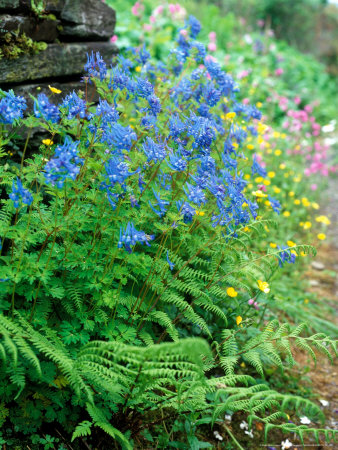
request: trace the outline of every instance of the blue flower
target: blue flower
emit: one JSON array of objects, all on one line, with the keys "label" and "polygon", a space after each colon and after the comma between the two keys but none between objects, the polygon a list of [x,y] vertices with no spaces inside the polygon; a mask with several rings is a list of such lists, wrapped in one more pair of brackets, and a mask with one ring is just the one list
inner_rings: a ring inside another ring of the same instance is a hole
[{"label": "blue flower", "polygon": [[118,248],[122,248],[124,246],[128,253],[132,253],[132,247],[138,243],[145,244],[150,247],[149,241],[154,239],[155,235],[148,235],[143,231],[138,231],[132,222],[128,222],[128,223],[125,229],[122,226],[120,229],[120,236],[118,244]]},{"label": "blue flower", "polygon": [[194,140],[193,147],[196,148],[196,147],[209,148],[216,136],[214,129],[210,120],[204,117],[198,116],[191,112],[187,129],[187,136],[193,136]]},{"label": "blue flower", "polygon": [[194,215],[195,215],[196,211],[189,203],[185,202],[181,200],[182,201],[177,201],[176,204],[178,210],[183,216],[184,222],[187,223],[191,222]]},{"label": "blue flower", "polygon": [[149,111],[155,116],[156,116],[160,113],[161,109],[161,104],[159,98],[154,95],[151,95],[147,97],[147,99],[149,106]]},{"label": "blue flower", "polygon": [[184,123],[176,113],[169,118],[169,124],[170,136],[175,140],[186,130],[186,126],[185,121]]},{"label": "blue flower", "polygon": [[196,61],[202,63],[206,55],[206,50],[205,45],[200,42],[196,41],[195,41],[190,44],[190,48],[192,49],[196,49],[197,51],[195,55],[192,52],[192,56],[195,56]]},{"label": "blue flower", "polygon": [[267,173],[265,169],[259,164],[256,158],[256,156],[254,156],[253,159],[253,163],[251,169],[253,176],[256,172],[259,176],[263,177],[266,177]]},{"label": "blue flower", "polygon": [[175,265],[174,263],[169,260],[169,252],[167,249],[167,253],[166,258],[169,265],[170,270],[172,271]]},{"label": "blue flower", "polygon": [[96,54],[92,51],[91,55],[87,55],[87,62],[84,67],[84,69],[88,74],[91,78],[99,78],[101,82],[102,81],[104,80],[107,74],[107,69],[106,65],[99,52],[96,52]]},{"label": "blue flower", "polygon": [[75,116],[79,115],[80,118],[85,118],[86,116],[86,102],[82,99],[79,98],[77,94],[73,91],[73,92],[67,95],[64,100],[60,107],[63,107],[68,108],[68,114],[67,118],[70,119],[74,118]]},{"label": "blue flower", "polygon": [[114,147],[114,149],[120,152],[125,149],[129,151],[137,137],[136,133],[129,126],[125,127],[117,123],[111,123],[103,128],[103,130],[101,138],[101,142],[104,142]]},{"label": "blue flower", "polygon": [[106,100],[102,100],[100,97],[99,101],[99,105],[98,103],[95,114],[97,116],[101,116],[100,128],[101,127],[105,128],[104,127],[109,124],[113,122],[116,122],[119,118],[119,114],[115,107],[114,106],[109,104]]},{"label": "blue flower", "polygon": [[52,123],[56,123],[58,122],[60,117],[60,113],[58,108],[55,104],[50,103],[48,98],[45,94],[41,93],[40,95],[39,93],[37,100],[35,100],[34,105],[34,112],[36,117],[39,118],[43,117],[46,121],[51,121]]},{"label": "blue flower", "polygon": [[130,77],[129,76],[124,70],[118,67],[114,67],[111,72],[110,76],[110,80],[108,84],[109,89],[113,88],[113,90],[119,89],[122,90],[125,88],[127,88],[130,81]]},{"label": "blue flower", "polygon": [[142,66],[146,64],[146,63],[150,58],[150,53],[146,50],[145,45],[138,51],[138,56],[136,59],[136,61],[140,63]]},{"label": "blue flower", "polygon": [[12,188],[12,192],[9,194],[9,198],[14,202],[14,206],[15,208],[19,208],[21,200],[23,204],[25,204],[29,206],[33,201],[33,197],[29,190],[24,188],[21,181],[18,177],[15,186],[15,181],[13,180]]},{"label": "blue flower", "polygon": [[190,201],[198,205],[200,207],[201,203],[205,203],[206,201],[205,195],[202,189],[198,186],[194,186],[191,184],[187,182],[185,188],[184,186],[184,190],[189,200]]},{"label": "blue flower", "polygon": [[209,82],[207,83],[206,83],[203,89],[203,96],[206,103],[211,107],[216,105],[219,101],[221,97],[221,93],[220,90],[216,89],[213,84],[214,83]]},{"label": "blue flower", "polygon": [[23,97],[19,96],[16,97],[12,89],[11,91],[5,93],[5,97],[0,100],[0,123],[8,124],[12,124],[16,120],[23,117],[23,112],[27,107],[25,99]]},{"label": "blue flower", "polygon": [[185,170],[187,166],[187,162],[182,156],[180,152],[175,153],[171,151],[169,154],[169,160],[167,163],[168,165],[172,170],[180,172]]},{"label": "blue flower", "polygon": [[165,145],[164,143],[156,143],[148,136],[147,135],[146,141],[142,144],[142,148],[144,152],[148,159],[148,162],[152,161],[156,163],[159,161],[161,161],[165,158],[167,154],[166,150]]},{"label": "blue flower", "polygon": [[141,77],[137,77],[134,83],[131,91],[137,95],[143,98],[146,98],[154,94],[154,88],[152,84],[146,79]]},{"label": "blue flower", "polygon": [[193,16],[191,14],[186,22],[186,27],[187,25],[190,29],[190,36],[194,39],[195,39],[201,30],[201,25],[199,21]]},{"label": "blue flower", "polygon": [[278,214],[280,214],[281,208],[281,203],[276,199],[275,199],[269,195],[268,198],[270,202],[272,209]]},{"label": "blue flower", "polygon": [[66,137],[63,145],[58,145],[55,150],[54,156],[48,162],[45,167],[45,175],[46,183],[61,188],[63,187],[65,181],[69,178],[74,181],[80,170],[79,165],[83,165],[83,160],[78,156],[77,149],[79,141],[73,142],[69,136]]},{"label": "blue flower", "polygon": [[155,209],[150,200],[149,199],[149,204],[151,208],[159,217],[163,217],[167,211],[165,207],[170,204],[168,203],[170,202],[161,199],[160,197],[160,193],[157,193],[153,188],[153,192],[157,203],[154,205],[156,206],[160,209],[159,210]]},{"label": "blue flower", "polygon": [[130,173],[128,165],[119,158],[114,155],[105,165],[106,172],[109,183],[107,186],[112,187],[117,183],[123,186],[126,179],[130,176],[136,173],[136,171]]},{"label": "blue flower", "polygon": [[280,268],[284,266],[282,265],[286,262],[290,264],[294,264],[296,259],[296,254],[291,252],[290,250],[285,250],[289,247],[284,246],[280,247],[279,245],[278,248],[280,250],[284,250],[284,251],[279,253],[277,256]]}]

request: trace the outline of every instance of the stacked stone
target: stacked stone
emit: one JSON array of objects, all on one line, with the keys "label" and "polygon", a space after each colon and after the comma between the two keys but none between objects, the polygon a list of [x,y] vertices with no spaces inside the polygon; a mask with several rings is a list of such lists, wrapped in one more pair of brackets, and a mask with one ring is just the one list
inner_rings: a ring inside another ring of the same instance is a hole
[{"label": "stacked stone", "polygon": [[[49,83],[62,91],[63,96],[74,90],[83,88],[83,83],[80,82],[84,65],[87,60],[87,53],[99,51],[108,66],[117,51],[116,46],[109,41],[113,35],[116,19],[114,10],[109,7],[101,0],[45,0],[44,17],[36,17],[31,8],[31,0],[0,0],[0,36],[9,32],[17,32],[24,33],[35,41],[42,41],[47,43],[47,48],[33,55],[25,54],[14,59],[0,58],[0,88],[6,90],[12,88],[17,95],[22,95],[31,103],[29,93],[35,96],[41,92],[50,93],[48,87]],[[48,18],[51,13],[57,20]]]}]

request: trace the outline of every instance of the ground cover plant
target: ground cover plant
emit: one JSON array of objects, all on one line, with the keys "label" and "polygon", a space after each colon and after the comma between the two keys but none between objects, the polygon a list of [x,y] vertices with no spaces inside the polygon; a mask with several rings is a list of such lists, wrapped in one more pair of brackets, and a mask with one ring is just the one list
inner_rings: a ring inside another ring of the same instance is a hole
[{"label": "ground cover plant", "polygon": [[[245,432],[251,438],[253,422],[263,424],[267,437],[273,428],[289,434],[324,436],[328,442],[334,440],[334,431],[322,427],[323,411],[307,398],[274,390],[265,377],[269,370],[293,365],[292,346],[302,347],[315,359],[315,349],[332,359],[335,349],[332,329],[321,333],[302,324],[281,323],[274,311],[273,281],[280,271],[294,267],[315,251],[313,246],[284,240],[292,228],[287,222],[285,199],[277,186],[285,181],[283,169],[272,170],[256,148],[285,151],[286,136],[278,135],[262,122],[261,105],[240,101],[239,85],[196,39],[202,26],[193,16],[188,16],[178,32],[176,43],[165,62],[152,57],[145,46],[132,48],[120,55],[112,68],[97,54],[88,55],[82,92],[66,95],[51,86],[50,98],[41,93],[34,101],[34,114],[24,116],[26,101],[10,92],[1,92],[0,109],[1,135],[1,252],[0,261],[1,399],[2,443],[11,446],[26,444],[31,448],[136,448],[206,448],[215,445],[200,431],[206,429],[219,434],[217,425],[228,435],[230,446],[242,446],[224,423],[224,416],[240,412],[246,419]],[[41,126],[47,134],[38,150],[28,154],[30,130]],[[25,126],[27,141],[16,155],[8,155],[9,145]],[[308,415],[317,426],[307,426],[288,421],[291,410],[297,416]],[[88,96],[88,85],[95,85],[101,99],[95,105]],[[310,200],[300,200],[299,217],[307,217]]]}]

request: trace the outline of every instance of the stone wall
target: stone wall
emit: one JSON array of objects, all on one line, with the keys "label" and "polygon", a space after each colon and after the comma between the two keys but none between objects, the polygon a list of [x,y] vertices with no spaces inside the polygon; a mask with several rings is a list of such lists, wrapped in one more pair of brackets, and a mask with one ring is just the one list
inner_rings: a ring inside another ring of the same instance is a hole
[{"label": "stone wall", "polygon": [[46,42],[47,46],[45,50],[40,51],[36,54],[24,54],[14,59],[9,59],[4,57],[0,59],[0,88],[6,90],[13,88],[15,93],[26,97],[30,102],[29,93],[35,96],[40,92],[50,93],[48,87],[49,83],[62,90],[62,96],[84,86],[80,81],[83,71],[83,67],[87,59],[86,54],[99,51],[108,65],[113,57],[117,52],[117,47],[109,41],[114,34],[115,20],[115,11],[100,0],[44,0],[44,12],[38,16],[31,8],[31,0],[0,0],[0,40],[10,33],[17,35],[22,33],[36,41]]}]

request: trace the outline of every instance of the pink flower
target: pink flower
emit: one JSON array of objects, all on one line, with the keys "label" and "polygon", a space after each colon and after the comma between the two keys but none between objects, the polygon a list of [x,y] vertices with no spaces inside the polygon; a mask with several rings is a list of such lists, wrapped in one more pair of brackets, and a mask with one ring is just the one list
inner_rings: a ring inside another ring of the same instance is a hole
[{"label": "pink flower", "polygon": [[311,105],[306,105],[304,108],[305,111],[309,113],[312,113],[313,109]]},{"label": "pink flower", "polygon": [[169,7],[168,5],[170,13],[173,14],[176,12],[176,5],[174,4],[169,4]]},{"label": "pink flower", "polygon": [[183,36],[186,37],[188,35],[188,31],[185,29],[181,29],[179,33]]},{"label": "pink flower", "polygon": [[298,105],[301,103],[301,98],[297,96],[294,98],[294,102],[297,106]]},{"label": "pink flower", "polygon": [[132,10],[132,14],[136,16],[140,16],[141,14],[144,10],[144,5],[140,4],[142,3],[137,1],[133,6],[131,12]]},{"label": "pink flower", "polygon": [[144,24],[143,27],[144,30],[147,31],[151,31],[152,29],[152,25],[150,24]]},{"label": "pink flower", "polygon": [[257,302],[254,303],[254,308],[257,310],[259,310],[259,306]]},{"label": "pink flower", "polygon": [[257,25],[262,28],[264,26],[265,22],[264,20],[260,19],[257,21]]},{"label": "pink flower", "polygon": [[249,75],[249,71],[247,70],[241,70],[243,71],[239,72],[238,77],[240,79],[247,77]]},{"label": "pink flower", "polygon": [[254,304],[255,300],[254,302],[254,299],[250,299],[249,298],[248,303],[250,306]]},{"label": "pink flower", "polygon": [[211,52],[215,52],[217,49],[216,43],[214,42],[210,42],[208,45],[208,50]]},{"label": "pink flower", "polygon": [[249,98],[244,98],[242,101],[243,104],[245,105],[249,104],[250,100]]},{"label": "pink flower", "polygon": [[159,5],[153,12],[153,15],[156,16],[160,15],[162,14],[164,9],[163,5]]},{"label": "pink flower", "polygon": [[113,35],[110,39],[111,44],[112,43],[115,43],[117,40],[118,39],[117,35]]},{"label": "pink flower", "polygon": [[314,191],[317,190],[317,186],[318,188],[317,184],[311,184],[310,188],[312,188],[310,189]]},{"label": "pink flower", "polygon": [[216,40],[216,32],[212,31],[213,32],[210,32],[208,36],[210,41],[213,42],[217,41]]},{"label": "pink flower", "polygon": [[275,75],[278,76],[282,75],[284,71],[282,68],[277,68],[275,71]]}]

